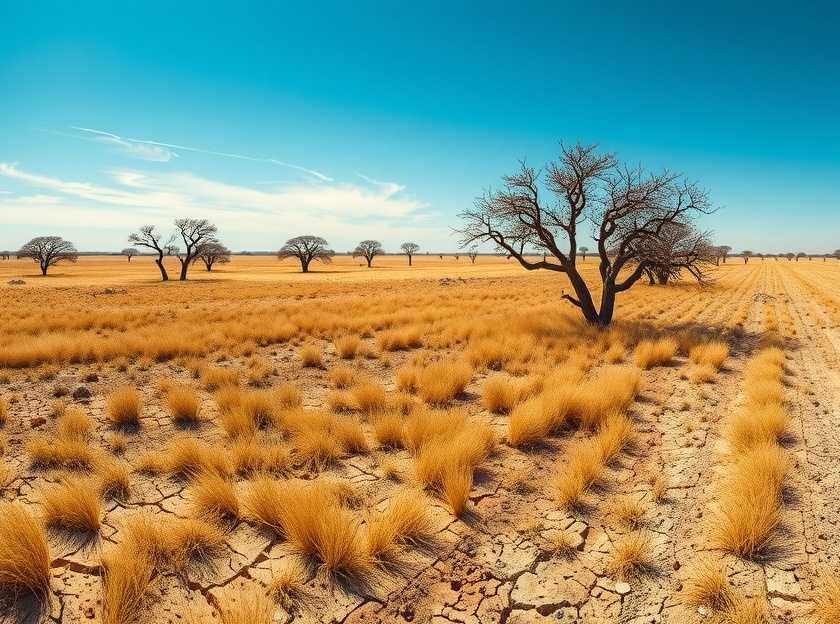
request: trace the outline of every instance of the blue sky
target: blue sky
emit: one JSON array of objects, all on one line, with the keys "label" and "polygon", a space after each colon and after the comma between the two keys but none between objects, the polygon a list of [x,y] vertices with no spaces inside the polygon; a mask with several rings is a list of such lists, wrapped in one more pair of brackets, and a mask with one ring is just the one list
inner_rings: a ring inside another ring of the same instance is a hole
[{"label": "blue sky", "polygon": [[282,4],[276,2],[0,2],[0,248],[15,248],[36,234],[60,233],[85,250],[120,250],[129,231],[147,222],[166,227],[175,216],[210,216],[232,249],[277,249],[286,238],[303,233],[322,234],[340,251],[365,238],[379,238],[390,249],[414,239],[426,250],[454,250],[456,214],[524,157],[538,165],[555,156],[559,140],[597,143],[633,163],[676,169],[703,183],[722,210],[702,221],[719,243],[761,251],[829,251],[840,247],[840,47],[836,33],[840,10],[829,5],[736,4],[614,3],[595,5],[520,2],[432,3],[363,2]]}]

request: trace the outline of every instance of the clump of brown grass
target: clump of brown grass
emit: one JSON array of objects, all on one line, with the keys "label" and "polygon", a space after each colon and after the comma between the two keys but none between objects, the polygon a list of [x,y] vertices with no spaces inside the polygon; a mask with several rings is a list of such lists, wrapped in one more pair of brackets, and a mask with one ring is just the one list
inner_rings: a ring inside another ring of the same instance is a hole
[{"label": "clump of brown grass", "polygon": [[381,412],[387,407],[387,395],[385,389],[381,384],[371,381],[364,381],[353,386],[351,392],[355,404],[361,412],[368,415]]},{"label": "clump of brown grass", "polygon": [[183,426],[193,426],[198,424],[200,420],[200,398],[193,388],[188,386],[179,384],[175,384],[166,391],[166,400],[167,406],[172,417],[176,424]]},{"label": "clump of brown grass", "polygon": [[335,349],[340,358],[345,359],[353,359],[356,355],[360,345],[360,341],[358,337],[350,335],[346,335],[339,338],[335,341]]},{"label": "clump of brown grass", "polygon": [[840,622],[840,580],[834,576],[828,576],[819,582],[814,597],[814,608],[813,615],[817,624],[832,624]]},{"label": "clump of brown grass", "polygon": [[725,612],[730,611],[738,599],[728,581],[725,568],[708,560],[700,560],[693,568],[683,584],[682,595],[688,604],[695,607],[706,607],[718,612]]},{"label": "clump of brown grass", "polygon": [[86,441],[75,439],[64,440],[56,438],[35,438],[28,441],[27,448],[30,455],[32,467],[45,469],[62,468],[73,470],[89,470],[94,460],[94,454]]},{"label": "clump of brown grass", "polygon": [[68,531],[78,531],[92,534],[99,530],[102,512],[97,484],[89,479],[83,479],[73,478],[66,481],[45,491],[42,502],[42,511],[45,523],[48,527]]},{"label": "clump of brown grass", "polygon": [[231,448],[231,461],[236,473],[247,477],[257,474],[283,474],[288,471],[291,466],[292,460],[288,446],[272,443],[265,443],[255,438],[239,438]]},{"label": "clump of brown grass", "polygon": [[692,347],[689,352],[689,360],[696,365],[711,367],[715,370],[719,370],[725,362],[729,354],[729,347],[725,342],[719,341],[711,341]]},{"label": "clump of brown grass", "polygon": [[302,403],[302,398],[300,390],[293,384],[289,383],[282,383],[273,392],[274,399],[279,407],[283,409],[290,409],[299,407]]},{"label": "clump of brown grass", "polygon": [[603,466],[600,449],[594,440],[582,440],[569,447],[567,454],[568,459],[565,466],[553,481],[554,496],[561,507],[572,508],[580,506],[584,494],[595,482],[599,476]]},{"label": "clump of brown grass", "polygon": [[139,426],[140,421],[141,401],[138,392],[132,387],[125,386],[112,391],[107,398],[107,411],[108,417],[113,425],[118,428],[135,428]]},{"label": "clump of brown grass", "polygon": [[65,440],[87,440],[93,429],[93,421],[82,410],[75,408],[68,408],[58,417],[56,425],[56,432],[58,437]]},{"label": "clump of brown grass", "polygon": [[645,512],[645,508],[639,501],[629,497],[622,497],[614,500],[610,506],[610,513],[620,525],[624,527],[637,528],[641,525]]},{"label": "clump of brown grass", "polygon": [[107,442],[109,447],[113,453],[119,455],[124,453],[128,447],[128,437],[120,432],[113,432],[108,436]]},{"label": "clump of brown grass", "polygon": [[298,557],[284,559],[278,569],[273,572],[268,588],[268,594],[276,600],[286,611],[293,612],[306,593],[305,587],[308,577],[306,568]]},{"label": "clump of brown grass", "polygon": [[632,576],[638,576],[652,571],[655,567],[655,562],[651,553],[651,538],[645,531],[634,531],[618,540],[614,545],[612,554],[607,564],[607,573],[623,581]]},{"label": "clump of brown grass", "polygon": [[637,365],[641,368],[646,370],[654,367],[670,365],[677,350],[677,344],[675,340],[671,338],[660,338],[656,340],[642,340],[636,347],[634,354],[634,358]]},{"label": "clump of brown grass", "polygon": [[122,501],[127,499],[130,493],[130,477],[129,470],[120,462],[112,460],[98,462],[96,468],[100,495]]},{"label": "clump of brown grass", "polygon": [[246,418],[253,423],[253,427],[261,429],[266,427],[274,420],[275,412],[275,405],[277,402],[275,393],[264,390],[257,390],[243,393],[240,403],[240,409]]},{"label": "clump of brown grass", "polygon": [[755,447],[746,452],[734,463],[728,467],[730,472],[724,481],[718,506],[712,516],[710,531],[712,540],[715,545],[741,557],[751,559],[773,545],[776,540],[776,529],[781,524],[782,482],[788,468],[788,462],[783,451],[773,444],[763,444]]},{"label": "clump of brown grass", "polygon": [[333,385],[338,389],[345,389],[351,387],[356,380],[357,374],[355,370],[347,366],[336,366],[331,369],[329,373],[329,378]]},{"label": "clump of brown grass", "polygon": [[322,359],[322,353],[319,346],[310,344],[311,345],[306,345],[300,349],[298,354],[300,358],[303,367],[321,368],[323,366]]},{"label": "clump of brown grass", "polygon": [[563,405],[567,405],[568,417],[582,427],[588,429],[595,429],[608,415],[624,412],[634,399],[639,389],[641,380],[639,370],[626,366],[607,366],[571,389],[561,387],[556,390]]},{"label": "clump of brown grass", "polygon": [[737,453],[742,453],[757,445],[779,442],[783,438],[789,422],[789,417],[781,404],[766,403],[757,405],[748,404],[733,413],[726,421],[724,432],[724,436],[733,451]]},{"label": "clump of brown grass", "polygon": [[508,377],[501,375],[494,375],[486,380],[482,388],[482,403],[486,409],[494,413],[500,414],[510,412],[517,404],[521,400],[522,394],[522,387],[514,380]]},{"label": "clump of brown grass", "polygon": [[51,560],[46,536],[42,527],[20,503],[0,502],[0,587],[14,595],[23,592],[29,592],[44,601],[49,592],[50,570]]},{"label": "clump of brown grass", "polygon": [[328,572],[360,580],[368,579],[372,571],[373,560],[367,550],[359,519],[349,510],[342,505],[334,487],[320,479],[307,483],[296,481],[277,482],[265,479],[252,481],[246,493],[245,504],[249,514],[259,522],[278,532],[302,555],[317,559]]},{"label": "clump of brown grass", "polygon": [[376,416],[372,421],[374,436],[379,445],[384,448],[403,448],[403,418],[398,414],[388,412]]},{"label": "clump of brown grass", "polygon": [[201,382],[204,388],[209,391],[215,391],[226,386],[237,386],[239,383],[239,376],[236,370],[215,366],[206,366],[201,373]]},{"label": "clump of brown grass", "polygon": [[239,516],[239,503],[237,495],[232,483],[228,480],[216,473],[202,473],[193,481],[192,492],[192,505],[198,515],[222,522],[228,522],[237,520]]},{"label": "clump of brown grass", "polygon": [[225,535],[218,527],[203,520],[194,518],[180,519],[167,521],[162,531],[164,550],[168,565],[176,571],[184,570],[191,564],[195,562],[203,563],[208,561],[222,553],[225,542]]},{"label": "clump of brown grass", "polygon": [[181,437],[173,440],[168,447],[165,456],[165,465],[171,472],[177,476],[189,479],[194,478],[203,472],[210,472],[222,475],[230,475],[230,467],[225,456],[218,453],[216,449],[191,437]]},{"label": "clump of brown grass", "polygon": [[122,541],[102,555],[102,603],[101,620],[103,624],[122,624],[135,621],[141,609],[144,599],[152,580],[157,559],[162,548],[160,532],[154,520],[146,515],[134,516],[122,531]]},{"label": "clump of brown grass", "polygon": [[714,366],[710,364],[695,364],[692,368],[688,376],[689,381],[694,384],[698,384],[712,383],[716,377],[716,370]]},{"label": "clump of brown grass", "polygon": [[421,334],[418,328],[409,326],[404,328],[388,330],[381,332],[377,337],[377,343],[380,349],[384,351],[397,351],[410,349],[420,347],[422,344]]},{"label": "clump of brown grass", "polygon": [[5,426],[8,418],[8,404],[5,398],[0,397],[0,427]]},{"label": "clump of brown grass", "polygon": [[425,402],[435,405],[445,404],[462,393],[472,376],[472,370],[466,362],[458,361],[453,362],[443,360],[433,363],[422,369],[418,374],[418,391],[420,396]]},{"label": "clump of brown grass", "polygon": [[393,497],[384,511],[370,516],[366,526],[366,536],[368,553],[376,560],[384,562],[394,562],[399,556],[399,547],[408,544],[416,546],[427,547],[432,544],[434,536],[434,528],[428,513],[428,503],[422,493],[405,490]]},{"label": "clump of brown grass", "polygon": [[238,409],[241,405],[243,391],[239,386],[233,385],[224,385],[215,392],[214,397],[220,413],[224,414],[232,412]]},{"label": "clump of brown grass", "polygon": [[417,390],[418,382],[418,374],[420,369],[416,366],[408,364],[397,370],[395,380],[396,385],[399,390],[407,392],[414,392]]},{"label": "clump of brown grass", "polygon": [[272,624],[275,608],[271,601],[262,589],[254,588],[239,595],[237,600],[220,608],[220,614],[221,624]]},{"label": "clump of brown grass", "polygon": [[352,393],[348,391],[333,391],[327,395],[326,400],[328,407],[334,412],[347,412],[354,411],[357,406]]}]

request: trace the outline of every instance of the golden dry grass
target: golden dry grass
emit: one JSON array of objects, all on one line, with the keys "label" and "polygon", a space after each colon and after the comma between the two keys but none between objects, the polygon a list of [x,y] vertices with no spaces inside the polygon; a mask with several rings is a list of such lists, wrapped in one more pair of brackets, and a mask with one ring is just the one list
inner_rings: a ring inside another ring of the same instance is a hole
[{"label": "golden dry grass", "polygon": [[218,453],[216,449],[194,438],[184,436],[174,439],[169,445],[162,460],[162,464],[175,475],[183,478],[192,479],[204,472],[210,472],[221,475],[229,475],[231,470],[226,456]]},{"label": "golden dry grass", "polygon": [[76,408],[68,408],[57,418],[56,425],[56,435],[63,440],[85,440],[89,438],[94,426],[92,419],[80,409]]},{"label": "golden dry grass", "polygon": [[124,502],[129,496],[131,491],[130,476],[130,472],[127,466],[115,460],[105,460],[97,462],[95,470],[98,481],[98,489],[101,496]]},{"label": "golden dry grass", "polygon": [[100,490],[96,482],[87,478],[72,478],[50,488],[44,492],[42,502],[42,512],[45,524],[51,528],[67,531],[75,531],[89,533],[97,532],[101,524],[102,510],[100,502]]},{"label": "golden dry grass", "polygon": [[137,390],[131,387],[125,386],[112,391],[107,398],[107,414],[113,426],[117,428],[135,428],[139,426],[140,422],[141,400]]},{"label": "golden dry grass", "polygon": [[339,365],[330,369],[329,374],[329,378],[332,384],[338,389],[345,389],[350,387],[356,382],[357,374],[355,370],[347,366],[343,366]]},{"label": "golden dry grass", "polygon": [[227,601],[220,609],[221,624],[273,624],[274,606],[263,589],[254,588],[241,593],[234,598],[227,596]]},{"label": "golden dry grass", "polygon": [[840,580],[834,576],[827,576],[819,580],[816,590],[813,597],[814,605],[813,616],[817,624],[828,624],[840,622]]},{"label": "golden dry grass", "polygon": [[646,370],[654,367],[670,365],[677,350],[677,342],[671,338],[661,338],[654,340],[644,340],[637,345],[634,354],[634,360],[639,367]]},{"label": "golden dry grass", "polygon": [[381,384],[371,381],[363,381],[353,386],[351,392],[355,407],[363,413],[369,415],[383,411],[387,405],[387,395],[385,389]]},{"label": "golden dry grass", "polygon": [[166,405],[175,423],[182,426],[192,426],[197,425],[200,421],[200,398],[193,388],[185,385],[177,384],[169,388],[166,392]]},{"label": "golden dry grass", "polygon": [[298,557],[284,559],[280,566],[272,573],[272,577],[268,587],[268,594],[286,610],[290,612],[294,612],[298,604],[306,593],[305,584],[308,579],[307,569]]},{"label": "golden dry grass", "polygon": [[467,363],[458,361],[452,362],[444,360],[429,365],[418,372],[418,393],[423,400],[432,405],[442,405],[448,403],[462,392],[472,377],[472,370]]},{"label": "golden dry grass", "polygon": [[711,367],[715,370],[718,370],[722,367],[729,355],[729,346],[725,342],[719,341],[711,341],[692,347],[689,352],[689,360],[693,363],[698,365]]},{"label": "golden dry grass", "polygon": [[622,580],[643,575],[651,572],[657,566],[651,550],[652,540],[648,533],[641,531],[634,531],[616,541],[606,567],[608,574]]},{"label": "golden dry grass", "polygon": [[8,418],[8,403],[4,397],[0,396],[0,427],[5,426]]},{"label": "golden dry grass", "polygon": [[230,453],[232,466],[237,474],[248,477],[257,474],[270,474],[279,475],[288,471],[293,463],[289,448],[285,445],[264,441],[252,437],[237,439],[231,448]]},{"label": "golden dry grass", "polygon": [[707,607],[715,611],[729,611],[735,603],[736,598],[727,577],[725,568],[706,559],[698,561],[692,568],[688,576],[684,582],[681,594],[686,602],[695,607]]},{"label": "golden dry grass", "polygon": [[217,473],[207,472],[198,475],[194,481],[191,488],[193,508],[198,516],[205,517],[218,521],[227,522],[238,520],[239,514],[239,500],[235,489],[232,483]]},{"label": "golden dry grass", "polygon": [[42,527],[38,522],[20,503],[0,502],[0,588],[13,593],[28,592],[35,595],[41,599],[45,599],[49,591],[51,558],[46,536]]},{"label": "golden dry grass", "polygon": [[159,550],[159,534],[151,518],[144,515],[133,517],[130,523],[123,528],[124,535],[122,541],[104,552],[101,557],[102,573],[101,620],[103,624],[123,624],[136,621],[151,583]]},{"label": "golden dry grass", "polygon": [[94,461],[94,454],[87,442],[83,440],[74,439],[40,438],[34,438],[27,443],[27,450],[30,456],[31,467],[46,469],[59,468],[83,471],[89,469]]},{"label": "golden dry grass", "polygon": [[335,340],[335,349],[340,358],[345,359],[353,359],[356,355],[359,349],[360,341],[358,337],[349,335],[345,335]]},{"label": "golden dry grass", "polygon": [[203,369],[201,373],[201,382],[204,388],[209,391],[214,391],[229,386],[236,386],[239,382],[239,376],[236,370],[225,368],[212,366],[208,366]]},{"label": "golden dry grass", "polygon": [[323,366],[321,349],[316,345],[306,345],[300,349],[298,353],[302,366],[307,367],[321,368]]}]

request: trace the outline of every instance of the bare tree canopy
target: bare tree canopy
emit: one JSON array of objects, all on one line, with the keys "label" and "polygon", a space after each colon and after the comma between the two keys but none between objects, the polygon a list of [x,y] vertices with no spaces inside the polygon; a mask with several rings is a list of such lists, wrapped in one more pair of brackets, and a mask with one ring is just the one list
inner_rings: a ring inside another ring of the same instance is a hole
[{"label": "bare tree canopy", "polygon": [[468,251],[468,256],[471,261],[472,264],[474,264],[476,260],[478,253],[478,251],[476,247],[471,247]]},{"label": "bare tree canopy", "polygon": [[719,257],[722,259],[723,263],[726,263],[728,255],[732,251],[732,247],[727,245],[721,245],[716,247]]},{"label": "bare tree canopy", "polygon": [[749,262],[749,258],[753,256],[753,252],[750,250],[745,250],[741,252],[745,264]]},{"label": "bare tree canopy", "polygon": [[128,242],[132,244],[147,248],[156,252],[155,262],[161,272],[162,281],[168,281],[169,277],[163,262],[164,255],[169,255],[168,251],[169,249],[172,237],[164,241],[163,235],[157,232],[154,225],[147,225],[139,228],[137,232],[131,233],[128,238]]},{"label": "bare tree canopy", "polygon": [[671,223],[662,229],[658,237],[643,240],[637,247],[637,260],[647,261],[648,266],[645,272],[651,284],[656,283],[666,285],[670,280],[679,278],[684,270],[690,273],[700,283],[707,282],[707,269],[717,262],[717,250],[710,242],[707,233],[697,231],[693,226],[680,223]]},{"label": "bare tree canopy", "polygon": [[328,243],[324,238],[311,235],[303,235],[287,240],[283,247],[278,251],[277,256],[280,261],[289,258],[296,258],[300,261],[302,272],[308,272],[310,263],[314,260],[318,260],[326,264],[332,262],[333,250],[328,248]]},{"label": "bare tree canopy", "polygon": [[585,263],[586,260],[587,253],[591,250],[586,246],[585,246],[578,247],[582,257],[582,259]]},{"label": "bare tree canopy", "polygon": [[128,262],[131,262],[131,258],[138,255],[139,251],[134,247],[129,247],[123,249],[120,253],[128,258]]},{"label": "bare tree canopy", "polygon": [[34,238],[21,247],[17,254],[18,258],[29,258],[39,263],[41,274],[46,277],[49,267],[63,261],[74,262],[78,261],[78,253],[73,244],[59,236],[43,236]]},{"label": "bare tree canopy", "polygon": [[400,249],[408,256],[409,266],[412,266],[412,260],[413,256],[419,251],[420,247],[419,245],[413,242],[405,242],[401,244]]},{"label": "bare tree canopy", "polygon": [[231,251],[218,241],[213,241],[202,244],[198,247],[193,261],[201,260],[204,264],[208,272],[212,271],[213,265],[217,263],[224,264],[230,262]]},{"label": "bare tree canopy", "polygon": [[[676,223],[689,224],[696,214],[711,212],[708,193],[673,172],[649,173],[638,167],[622,166],[612,154],[598,152],[595,146],[576,145],[570,147],[562,146],[559,159],[545,167],[545,181],[541,180],[542,173],[522,162],[519,172],[503,177],[503,190],[487,192],[476,200],[474,207],[460,215],[466,224],[459,230],[463,247],[480,242],[491,242],[518,261],[527,270],[543,269],[567,273],[575,295],[565,294],[561,297],[578,307],[588,321],[604,326],[612,321],[616,296],[634,285],[644,274],[650,262],[634,257],[642,241],[659,238],[666,225]],[[585,233],[580,231],[585,223],[589,224],[599,258],[599,275],[602,283],[601,304],[596,306],[589,287],[577,269],[578,239]],[[529,260],[525,254],[526,247],[546,254],[547,260]]]},{"label": "bare tree canopy", "polygon": [[366,260],[368,268],[370,268],[374,257],[385,253],[383,246],[379,241],[373,240],[362,240],[352,252],[352,257],[361,257]]},{"label": "bare tree canopy", "polygon": [[187,279],[188,267],[195,261],[197,252],[202,245],[213,242],[218,242],[215,237],[217,232],[217,227],[205,219],[181,218],[174,221],[176,232],[174,238],[180,237],[184,245],[184,254],[179,251],[174,252],[181,264],[181,269],[179,279],[183,281]]}]

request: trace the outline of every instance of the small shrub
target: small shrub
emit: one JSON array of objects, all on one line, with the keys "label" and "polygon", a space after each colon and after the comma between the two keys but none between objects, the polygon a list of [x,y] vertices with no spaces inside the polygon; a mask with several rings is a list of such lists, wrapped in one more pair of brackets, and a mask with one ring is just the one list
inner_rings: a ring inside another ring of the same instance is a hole
[{"label": "small shrub", "polygon": [[321,349],[316,345],[306,345],[299,350],[299,355],[303,367],[321,368],[323,366]]},{"label": "small shrub", "polygon": [[646,370],[654,367],[670,365],[677,350],[677,345],[676,341],[670,338],[662,338],[655,340],[645,340],[639,343],[635,349],[634,356],[637,365],[641,368]]},{"label": "small shrub", "polygon": [[68,479],[63,483],[48,490],[44,494],[42,505],[42,510],[45,523],[49,527],[69,531],[77,531],[91,533],[98,531],[100,525],[102,512],[100,503],[99,490],[95,483],[88,479]]},{"label": "small shrub", "polygon": [[421,370],[418,376],[418,389],[420,397],[428,403],[438,405],[447,403],[457,396],[462,393],[472,376],[472,371],[469,365],[463,362],[457,362],[439,361],[428,366]]},{"label": "small shrub", "polygon": [[178,425],[185,426],[193,426],[199,424],[200,399],[197,393],[193,389],[188,386],[182,385],[173,385],[166,393],[166,404],[173,419]]},{"label": "small shrub", "polygon": [[361,341],[355,336],[348,335],[338,338],[335,342],[336,351],[340,358],[345,359],[353,359],[356,355]]},{"label": "small shrub", "polygon": [[13,595],[22,592],[27,592],[43,600],[47,597],[49,590],[51,558],[45,532],[41,526],[22,504],[17,503],[0,502],[0,586]]},{"label": "small shrub", "polygon": [[141,404],[140,397],[136,390],[130,387],[122,387],[112,392],[107,399],[107,410],[108,416],[112,424],[118,428],[135,428],[139,426]]}]

